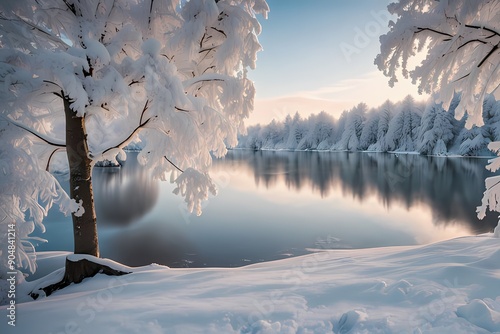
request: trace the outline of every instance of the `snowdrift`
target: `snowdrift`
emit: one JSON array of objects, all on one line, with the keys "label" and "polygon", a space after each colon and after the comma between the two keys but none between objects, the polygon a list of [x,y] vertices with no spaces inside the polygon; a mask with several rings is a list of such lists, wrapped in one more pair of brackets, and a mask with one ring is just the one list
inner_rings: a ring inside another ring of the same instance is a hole
[{"label": "snowdrift", "polygon": [[[500,331],[500,240],[489,235],[465,237],[423,246],[400,247],[354,250],[321,250],[309,255],[239,268],[175,269],[157,265],[135,268],[126,267],[109,260],[101,260],[107,265],[132,273],[124,276],[114,277],[99,274],[76,285],[72,285],[47,297],[32,301],[27,297],[18,297],[18,320],[15,328],[8,326],[3,315],[0,333],[305,333],[487,333]],[[18,287],[18,293],[26,292],[53,280],[61,273],[61,269],[33,282],[22,282]],[[52,253],[39,263],[50,268],[52,262],[64,263]],[[2,314],[7,307],[1,306]]]}]

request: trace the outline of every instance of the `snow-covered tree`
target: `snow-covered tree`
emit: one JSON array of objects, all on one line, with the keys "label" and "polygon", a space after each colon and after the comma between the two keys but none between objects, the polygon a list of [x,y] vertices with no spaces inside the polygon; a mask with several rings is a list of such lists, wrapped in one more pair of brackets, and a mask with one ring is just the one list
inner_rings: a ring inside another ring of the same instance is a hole
[{"label": "snow-covered tree", "polygon": [[304,121],[303,129],[304,133],[301,139],[295,148],[299,150],[318,149],[325,150],[330,148],[333,143],[332,136],[334,120],[332,116],[322,110],[320,113],[310,115],[307,120]]},{"label": "snow-covered tree", "polygon": [[314,138],[313,140],[314,144],[313,148],[320,150],[325,150],[330,148],[333,143],[333,135],[334,119],[331,115],[324,111],[322,111],[314,118],[314,122],[312,125],[312,131],[314,134]]},{"label": "snow-covered tree", "polygon": [[[37,224],[43,231],[43,218],[54,203],[73,218],[75,253],[99,256],[91,177],[93,164],[101,160],[115,161],[116,157],[125,158],[123,148],[140,134],[145,144],[138,157],[139,162],[151,170],[154,177],[178,183],[175,192],[183,195],[190,210],[201,213],[201,203],[215,188],[208,174],[212,153],[218,156],[225,155],[227,145],[236,146],[238,132],[243,129],[243,122],[253,108],[254,86],[247,76],[247,68],[255,68],[256,54],[260,49],[257,37],[261,30],[256,14],[266,15],[268,8],[265,0],[215,0],[193,1],[159,0],[20,0],[3,2],[0,6],[0,167],[0,201],[2,261],[6,261],[7,227],[16,225],[18,244],[16,265],[34,267],[29,236]],[[66,193],[53,176],[52,162],[60,155],[67,156],[70,178],[70,194]]]},{"label": "snow-covered tree", "polygon": [[262,143],[261,134],[262,126],[259,124],[256,125],[248,127],[245,135],[241,135],[239,138],[238,147],[242,148],[246,148],[254,150],[258,150],[262,148]]},{"label": "snow-covered tree", "polygon": [[380,113],[373,109],[369,113],[365,122],[361,133],[359,146],[360,150],[367,150],[371,146],[377,142],[378,129],[380,118]]},{"label": "snow-covered tree", "polygon": [[421,119],[421,113],[413,98],[411,96],[407,96],[402,102],[400,102],[396,108],[395,116],[391,120],[387,133],[386,138],[389,150],[408,152],[415,151],[417,135],[419,130]]},{"label": "snow-covered tree", "polygon": [[483,114],[485,133],[490,139],[492,141],[500,141],[500,101],[495,100],[492,95],[488,95],[484,100],[483,109]]},{"label": "snow-covered tree", "polygon": [[[448,109],[455,93],[461,93],[461,98],[454,115],[460,120],[467,112],[467,127],[483,125],[483,101],[487,94],[493,94],[496,99],[500,99],[500,5],[499,1],[483,0],[472,1],[466,0],[440,1],[426,0],[400,0],[389,5],[388,9],[398,19],[390,24],[390,31],[381,37],[381,53],[376,57],[375,62],[383,73],[390,77],[390,85],[395,84],[400,69],[404,77],[411,76],[414,82],[418,81],[420,91],[438,94],[437,102],[443,102],[443,109]],[[500,212],[500,176],[486,179],[486,189],[481,206],[478,209],[478,217],[484,217],[487,208]],[[426,58],[410,72],[408,59],[418,55],[422,55]],[[495,171],[500,168],[500,157],[490,163],[488,169]],[[500,153],[500,142],[491,142],[488,147],[496,153]],[[500,223],[494,234],[500,237]]]},{"label": "snow-covered tree", "polygon": [[345,129],[348,116],[349,112],[345,109],[341,114],[338,120],[335,125],[333,133],[333,137],[334,145],[332,145],[332,149],[336,148],[337,144],[341,139]]},{"label": "snow-covered tree", "polygon": [[394,115],[394,104],[390,101],[386,101],[380,108],[378,112],[379,116],[379,119],[376,143],[370,146],[369,150],[373,151],[377,151],[386,152],[390,149],[388,144],[387,137],[387,133],[389,129],[389,125],[391,120]]},{"label": "snow-covered tree", "polygon": [[[425,133],[433,129],[435,119],[438,112],[441,108],[441,106],[435,103],[431,103],[426,106],[421,119],[421,123],[418,134],[419,146],[425,145],[424,140]],[[429,150],[424,150],[427,151]]]},{"label": "snow-covered tree", "polygon": [[342,150],[355,151],[359,149],[359,140],[362,132],[363,126],[366,116],[367,109],[367,105],[363,103],[360,103],[349,112],[346,119],[345,127],[339,142],[337,143],[336,147],[338,150]]},{"label": "snow-covered tree", "polygon": [[[390,13],[397,16],[396,22],[390,21],[390,31],[381,37],[381,51],[374,61],[384,74],[390,77],[389,85],[393,86],[401,72],[404,77],[410,77],[419,84],[419,91],[429,93],[437,93],[437,102],[443,102],[443,109],[448,110],[455,92],[461,92],[462,97],[456,109],[456,116],[459,120],[467,110],[469,115],[467,122],[469,127],[473,124],[482,125],[482,102],[487,93],[493,93],[499,100],[500,70],[500,5],[498,1],[484,0],[469,1],[465,0],[444,1],[422,0],[400,0],[388,6]],[[424,54],[425,58],[419,65],[412,69],[410,58]]]},{"label": "snow-covered tree", "polygon": [[273,119],[272,122],[265,127],[261,129],[260,134],[260,138],[262,142],[261,148],[266,149],[275,149],[277,145],[283,142],[283,132],[282,128],[283,124]]},{"label": "snow-covered tree", "polygon": [[463,129],[459,135],[459,142],[461,143],[459,149],[459,154],[465,156],[475,156],[482,155],[486,154],[488,150],[487,148],[491,140],[483,135],[483,129],[474,125],[471,129]]},{"label": "snow-covered tree", "polygon": [[426,155],[445,155],[448,151],[447,147],[454,137],[454,123],[453,112],[447,112],[442,109],[441,105],[431,104],[426,109],[422,118],[419,132],[417,149],[419,153]]},{"label": "snow-covered tree", "polygon": [[305,131],[304,127],[303,120],[297,111],[294,115],[288,128],[288,136],[285,141],[284,148],[289,149],[296,149],[299,143],[302,139]]}]

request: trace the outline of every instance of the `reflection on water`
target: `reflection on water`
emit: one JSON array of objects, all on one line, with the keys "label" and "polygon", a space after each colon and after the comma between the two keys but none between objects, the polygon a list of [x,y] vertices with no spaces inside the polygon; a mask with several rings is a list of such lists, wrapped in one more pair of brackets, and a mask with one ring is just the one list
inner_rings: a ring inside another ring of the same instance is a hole
[{"label": "reflection on water", "polygon": [[[475,208],[480,202],[485,178],[491,174],[485,170],[486,159],[448,158],[435,158],[416,155],[402,155],[366,153],[300,152],[273,152],[232,150],[225,158],[214,161],[212,175],[219,187],[219,194],[208,202],[201,217],[187,214],[185,204],[181,198],[172,194],[173,184],[151,180],[147,171],[138,166],[135,153],[128,153],[128,160],[122,168],[95,168],[93,176],[101,251],[101,255],[132,266],[158,263],[174,267],[234,266],[306,254],[310,248],[358,248],[416,244],[436,241],[457,236],[491,231],[496,224],[496,215],[491,214],[482,222],[475,217]],[[38,245],[38,250],[72,250],[71,221],[52,209],[46,222],[47,232],[44,236],[50,243]]]},{"label": "reflection on water", "polygon": [[255,184],[271,188],[282,181],[290,191],[298,191],[305,187],[322,197],[328,197],[332,189],[340,187],[344,196],[351,196],[362,202],[369,196],[374,194],[389,210],[392,205],[403,205],[407,208],[422,204],[431,207],[435,224],[468,224],[474,233],[490,232],[497,222],[496,214],[490,214],[481,221],[476,216],[476,208],[480,203],[484,189],[484,178],[494,175],[486,170],[487,159],[430,157],[413,154],[399,154],[336,152],[306,152],[233,150],[222,160],[216,161],[216,167],[222,169],[233,169],[248,168],[253,173]]},{"label": "reflection on water", "polygon": [[136,153],[130,152],[128,154],[129,158],[122,163],[124,167],[98,167],[94,168],[93,177],[93,185],[96,210],[96,214],[99,219],[99,224],[112,225],[128,225],[138,220],[152,209],[157,202],[159,191],[159,184],[151,178],[147,170],[140,168],[136,158]]}]

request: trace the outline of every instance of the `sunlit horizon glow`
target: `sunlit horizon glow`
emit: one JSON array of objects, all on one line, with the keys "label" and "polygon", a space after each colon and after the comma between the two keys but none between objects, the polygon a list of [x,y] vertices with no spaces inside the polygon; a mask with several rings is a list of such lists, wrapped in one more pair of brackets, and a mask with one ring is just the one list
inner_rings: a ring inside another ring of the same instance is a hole
[{"label": "sunlit horizon glow", "polygon": [[416,101],[426,101],[431,97],[427,94],[418,94],[418,88],[408,80],[399,82],[392,88],[388,86],[386,78],[379,72],[374,71],[362,77],[341,81],[331,86],[325,87],[321,87],[315,90],[307,91],[301,91],[294,94],[269,98],[256,98],[255,103],[255,108],[253,113],[246,123],[247,125],[266,124],[273,120],[282,121],[289,114],[294,115],[297,111],[303,118],[324,111],[330,114],[335,118],[339,118],[343,111],[351,109],[360,103],[366,103],[370,109],[378,107],[388,100],[394,102],[398,102],[404,99],[407,95],[411,95]]},{"label": "sunlit horizon glow", "polygon": [[267,0],[271,9],[268,20],[262,20],[263,31],[260,38],[263,49],[258,55],[257,69],[250,72],[250,78],[255,82],[256,94],[254,111],[246,122],[247,125],[266,124],[273,120],[282,120],[288,115],[297,112],[304,117],[324,111],[336,118],[345,110],[349,110],[361,102],[366,103],[369,108],[376,108],[388,100],[399,102],[409,94],[417,100],[427,100],[429,95],[418,95],[418,88],[408,80],[401,80],[392,89],[388,84],[388,79],[374,66],[374,60],[379,51],[379,36],[388,31],[388,22],[391,18],[386,9],[391,0],[359,0],[355,2],[334,2],[327,0],[319,0],[306,4],[299,2],[284,2],[277,0]]}]

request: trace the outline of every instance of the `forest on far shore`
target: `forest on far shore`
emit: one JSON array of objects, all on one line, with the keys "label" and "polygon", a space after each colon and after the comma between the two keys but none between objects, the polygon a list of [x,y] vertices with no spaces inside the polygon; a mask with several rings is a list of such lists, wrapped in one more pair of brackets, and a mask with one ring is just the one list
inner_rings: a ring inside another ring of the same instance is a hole
[{"label": "forest on far shore", "polygon": [[282,150],[329,150],[336,151],[417,152],[424,155],[492,156],[494,154],[488,148],[488,143],[500,140],[500,103],[491,95],[486,97],[483,104],[483,117],[484,125],[466,128],[467,113],[461,120],[455,119],[455,109],[460,101],[460,96],[456,95],[451,104],[449,110],[444,110],[441,104],[433,102],[417,102],[410,96],[397,103],[387,101],[379,107],[370,109],[366,104],[361,103],[348,111],[344,111],[338,119],[323,111],[303,119],[297,111],[294,116],[289,115],[282,121],[274,120],[266,125],[257,125],[248,127],[246,135],[240,136],[238,148]]}]

